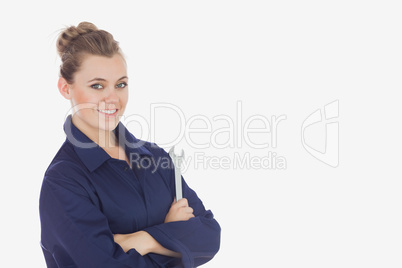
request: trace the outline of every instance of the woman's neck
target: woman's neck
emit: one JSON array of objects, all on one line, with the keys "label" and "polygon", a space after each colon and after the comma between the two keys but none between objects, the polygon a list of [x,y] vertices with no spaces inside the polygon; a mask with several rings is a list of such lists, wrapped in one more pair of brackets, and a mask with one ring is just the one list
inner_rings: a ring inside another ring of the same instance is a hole
[{"label": "woman's neck", "polygon": [[97,128],[95,128],[87,124],[80,119],[76,116],[73,116],[72,119],[73,124],[90,139],[97,144],[102,148],[106,149],[110,149],[119,146],[118,141],[113,131],[105,130]]}]

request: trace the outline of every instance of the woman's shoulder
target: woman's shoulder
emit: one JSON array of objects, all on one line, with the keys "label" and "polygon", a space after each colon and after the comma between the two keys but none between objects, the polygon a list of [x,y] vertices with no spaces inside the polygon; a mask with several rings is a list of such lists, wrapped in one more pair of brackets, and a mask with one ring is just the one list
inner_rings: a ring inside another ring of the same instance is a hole
[{"label": "woman's shoulder", "polygon": [[56,154],[45,172],[45,179],[64,178],[66,177],[75,178],[78,176],[86,176],[85,167],[79,159],[73,147],[70,142],[65,141]]},{"label": "woman's shoulder", "polygon": [[144,146],[152,155],[156,156],[160,156],[164,157],[169,155],[168,154],[165,149],[161,147],[157,144],[152,142],[144,141]]},{"label": "woman's shoulder", "polygon": [[[49,190],[62,189],[65,191],[89,198],[93,197],[94,188],[89,179],[90,175],[88,170],[82,162],[81,162],[74,149],[69,142],[64,142],[64,143],[56,154],[45,172],[42,184],[42,194],[46,194]],[[44,187],[45,184],[48,187]]]},{"label": "woman's shoulder", "polygon": [[148,166],[152,169],[152,173],[156,171],[161,174],[164,178],[170,179],[171,173],[173,169],[173,165],[172,160],[168,152],[162,147],[155,143],[146,141],[143,141],[142,145],[141,146],[142,148],[140,149],[146,157],[150,157],[152,158],[151,162],[152,164]]},{"label": "woman's shoulder", "polygon": [[130,137],[125,140],[126,144],[130,147],[134,148],[136,152],[142,154],[152,156],[154,157],[167,156],[168,154],[164,149],[157,144],[157,143],[137,138],[135,135],[126,129],[125,128],[126,132],[124,132],[130,136]]}]

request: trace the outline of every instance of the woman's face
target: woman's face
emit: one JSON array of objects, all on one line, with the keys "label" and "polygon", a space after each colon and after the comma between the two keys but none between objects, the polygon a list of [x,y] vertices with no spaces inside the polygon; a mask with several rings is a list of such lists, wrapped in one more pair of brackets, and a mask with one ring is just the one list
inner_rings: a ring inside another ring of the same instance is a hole
[{"label": "woman's face", "polygon": [[117,126],[120,118],[123,114],[128,100],[128,81],[126,63],[121,55],[117,54],[110,58],[101,56],[90,55],[86,56],[78,72],[75,73],[74,82],[70,87],[71,101],[74,113],[73,116],[73,123],[83,131],[87,131],[91,132],[100,130],[111,131]]}]

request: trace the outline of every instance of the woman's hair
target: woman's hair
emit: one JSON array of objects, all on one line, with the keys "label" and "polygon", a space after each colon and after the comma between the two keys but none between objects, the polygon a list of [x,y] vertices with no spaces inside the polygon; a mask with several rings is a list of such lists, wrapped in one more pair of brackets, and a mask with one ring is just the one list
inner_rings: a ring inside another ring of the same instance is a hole
[{"label": "woman's hair", "polygon": [[64,78],[71,85],[74,81],[74,75],[79,69],[85,56],[89,54],[109,57],[113,57],[116,53],[120,53],[122,55],[118,42],[114,40],[113,36],[108,32],[103,30],[99,30],[95,25],[89,22],[81,22],[77,27],[73,26],[65,28],[60,34],[57,40],[57,50],[62,62],[60,69],[60,76]]}]

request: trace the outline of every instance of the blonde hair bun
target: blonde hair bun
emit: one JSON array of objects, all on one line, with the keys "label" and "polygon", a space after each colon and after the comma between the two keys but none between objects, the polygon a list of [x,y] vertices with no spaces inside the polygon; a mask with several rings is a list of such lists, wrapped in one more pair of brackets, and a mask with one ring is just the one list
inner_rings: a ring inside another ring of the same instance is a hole
[{"label": "blonde hair bun", "polygon": [[82,22],[75,26],[71,26],[63,30],[60,34],[57,41],[57,48],[58,54],[59,54],[61,58],[66,51],[67,51],[70,46],[71,42],[75,40],[80,36],[93,32],[98,31],[98,29],[93,23],[87,22]]},{"label": "blonde hair bun", "polygon": [[60,72],[60,76],[66,79],[69,84],[74,83],[74,75],[79,69],[86,54],[87,55],[96,55],[100,56],[111,57],[118,53],[122,55],[118,42],[113,37],[109,32],[97,28],[93,23],[87,22],[82,22],[75,26],[70,26],[61,31],[56,43],[57,51],[61,59]]}]

